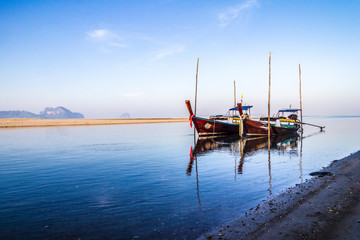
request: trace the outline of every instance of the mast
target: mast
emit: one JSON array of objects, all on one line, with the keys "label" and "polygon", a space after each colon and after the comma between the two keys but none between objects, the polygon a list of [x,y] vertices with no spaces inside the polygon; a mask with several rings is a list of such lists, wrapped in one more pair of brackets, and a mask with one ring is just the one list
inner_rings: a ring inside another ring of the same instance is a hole
[{"label": "mast", "polygon": [[271,81],[271,53],[270,51],[269,58],[269,84],[268,99],[268,137],[270,140],[270,97]]},{"label": "mast", "polygon": [[199,58],[197,58],[197,62],[196,75],[196,80],[195,95],[195,114],[196,116],[197,102],[197,91],[198,77],[198,70],[199,62]]},{"label": "mast", "polygon": [[234,106],[235,108],[237,104],[236,101],[236,88],[235,79],[234,82]]},{"label": "mast", "polygon": [[302,89],[301,84],[301,67],[299,63],[299,85],[300,101],[300,106],[301,122],[301,131],[303,131],[303,127],[302,122],[303,124],[302,111],[302,102],[301,87]]},{"label": "mast", "polygon": [[272,181],[271,168],[271,155],[270,150],[271,146],[270,135],[270,99],[271,81],[271,53],[270,51],[269,58],[269,84],[268,101],[268,161],[269,179],[269,188],[268,190],[270,195],[272,195],[271,188],[272,188],[271,179]]}]

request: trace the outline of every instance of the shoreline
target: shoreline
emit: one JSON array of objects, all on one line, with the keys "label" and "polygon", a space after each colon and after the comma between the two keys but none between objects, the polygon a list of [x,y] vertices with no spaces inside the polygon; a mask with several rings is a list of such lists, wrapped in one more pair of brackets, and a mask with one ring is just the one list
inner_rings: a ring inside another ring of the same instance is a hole
[{"label": "shoreline", "polygon": [[294,186],[256,206],[244,214],[239,218],[202,235],[197,239],[307,239],[360,239],[360,151],[359,151],[339,160],[335,160],[321,170],[321,172],[330,172],[332,175],[320,177],[314,177]]},{"label": "shoreline", "polygon": [[188,121],[188,118],[141,118],[119,119],[43,119],[21,118],[5,118],[0,120],[0,128],[11,128],[34,127],[48,127],[71,126],[80,126],[103,125],[107,125],[130,124],[138,124],[161,123],[184,122]]}]

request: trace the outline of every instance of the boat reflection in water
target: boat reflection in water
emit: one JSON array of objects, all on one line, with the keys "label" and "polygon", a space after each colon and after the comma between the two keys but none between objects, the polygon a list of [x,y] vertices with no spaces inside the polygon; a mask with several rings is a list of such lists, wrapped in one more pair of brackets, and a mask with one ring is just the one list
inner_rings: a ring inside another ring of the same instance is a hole
[{"label": "boat reflection in water", "polygon": [[[191,175],[193,163],[197,156],[201,156],[211,152],[215,150],[227,151],[232,152],[239,152],[240,158],[240,162],[237,168],[237,173],[242,174],[243,165],[244,163],[245,157],[250,155],[259,150],[264,149],[268,149],[269,144],[268,137],[246,138],[241,138],[235,135],[233,136],[224,136],[204,138],[199,138],[196,143],[194,148],[191,147],[190,152],[190,161],[188,165],[187,171],[186,171],[188,175]],[[270,149],[273,153],[275,151],[281,154],[289,153],[291,155],[298,156],[298,144],[300,136],[297,133],[292,135],[284,135],[272,136],[270,139]]]},{"label": "boat reflection in water", "polygon": [[[209,138],[201,137],[197,140],[194,148],[190,147],[190,160],[186,172],[186,174],[190,176],[193,170],[193,164],[195,166],[197,189],[197,195],[199,204],[199,208],[201,211],[201,205],[199,189],[198,164],[197,159],[198,156],[204,156],[214,151],[230,152],[234,154],[235,158],[235,162],[234,171],[235,179],[238,174],[243,174],[243,168],[246,157],[249,157],[257,151],[268,151],[268,167],[269,185],[268,189],[269,195],[273,195],[271,190],[272,186],[271,159],[271,155],[270,152],[277,154],[289,154],[289,157],[294,156],[298,157],[298,144],[301,137],[297,134],[293,134],[291,135],[281,135],[271,136],[269,140],[268,137],[246,138],[241,138],[237,135],[231,136],[207,137]],[[301,152],[300,154],[300,164],[299,162],[300,178],[302,182],[302,173]],[[239,162],[237,165],[237,156],[241,157]]]}]

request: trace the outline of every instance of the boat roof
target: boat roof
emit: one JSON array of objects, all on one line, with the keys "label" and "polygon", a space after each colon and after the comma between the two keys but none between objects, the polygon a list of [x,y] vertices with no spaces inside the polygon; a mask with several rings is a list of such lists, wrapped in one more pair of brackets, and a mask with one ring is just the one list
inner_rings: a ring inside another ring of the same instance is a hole
[{"label": "boat roof", "polygon": [[301,111],[301,109],[281,109],[283,110],[279,110],[279,112],[294,112]]},{"label": "boat roof", "polygon": [[[253,107],[254,106],[242,106],[242,110],[247,110]],[[238,109],[238,107],[234,107],[234,108],[229,109],[229,111],[237,111]]]}]

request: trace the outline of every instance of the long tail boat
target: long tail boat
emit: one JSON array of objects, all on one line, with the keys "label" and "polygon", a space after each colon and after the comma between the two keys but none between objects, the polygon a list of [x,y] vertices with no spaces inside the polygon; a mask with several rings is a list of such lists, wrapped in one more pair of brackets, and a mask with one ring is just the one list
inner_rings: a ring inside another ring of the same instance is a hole
[{"label": "long tail boat", "polygon": [[[229,113],[232,112],[232,114],[210,116],[209,118],[199,117],[193,113],[190,101],[186,100],[185,102],[189,112],[189,118],[190,124],[194,124],[196,130],[200,136],[214,136],[219,135],[240,134],[240,121],[242,121],[244,135],[251,137],[252,136],[268,135],[268,119],[264,117],[259,120],[254,120],[249,118],[249,114],[247,112],[253,106],[244,106],[240,103],[237,104],[237,107],[229,109]],[[276,117],[270,117],[270,135],[288,135],[296,133],[300,126],[297,120],[297,116],[295,113],[300,109],[288,109],[284,110],[280,110]],[[291,113],[288,117],[284,117],[284,113]],[[237,110],[240,116],[236,115]],[[246,110],[246,113],[242,112]]]},{"label": "long tail boat", "polygon": [[[297,113],[301,109],[286,109],[278,111],[276,117],[270,117],[270,135],[288,135],[293,134],[297,132],[300,126],[299,122],[297,120]],[[243,123],[244,131],[247,136],[251,136],[268,135],[268,117],[261,117],[260,120],[255,120],[247,118],[243,119]],[[290,113],[287,117],[283,114]],[[240,108],[242,104],[238,104],[238,108]]]},{"label": "long tail boat", "polygon": [[[298,133],[297,132],[300,127],[300,123],[298,120],[298,112],[302,110],[299,109],[282,109],[284,110],[279,110],[275,117],[271,117],[270,119],[270,123],[271,127],[275,134],[281,135]],[[260,121],[268,121],[267,117],[263,118],[260,118]]]},{"label": "long tail boat", "polygon": [[[239,125],[240,121],[240,117],[234,113],[239,110],[237,107],[229,109],[230,114],[226,115],[219,115],[211,116],[207,118],[195,116],[192,110],[191,104],[189,100],[186,100],[185,103],[188,109],[190,115],[189,120],[190,120],[190,124],[193,123],[197,132],[198,132],[199,136],[213,136],[218,135],[239,134]],[[240,108],[245,111],[249,110],[253,106],[244,106]]]}]

